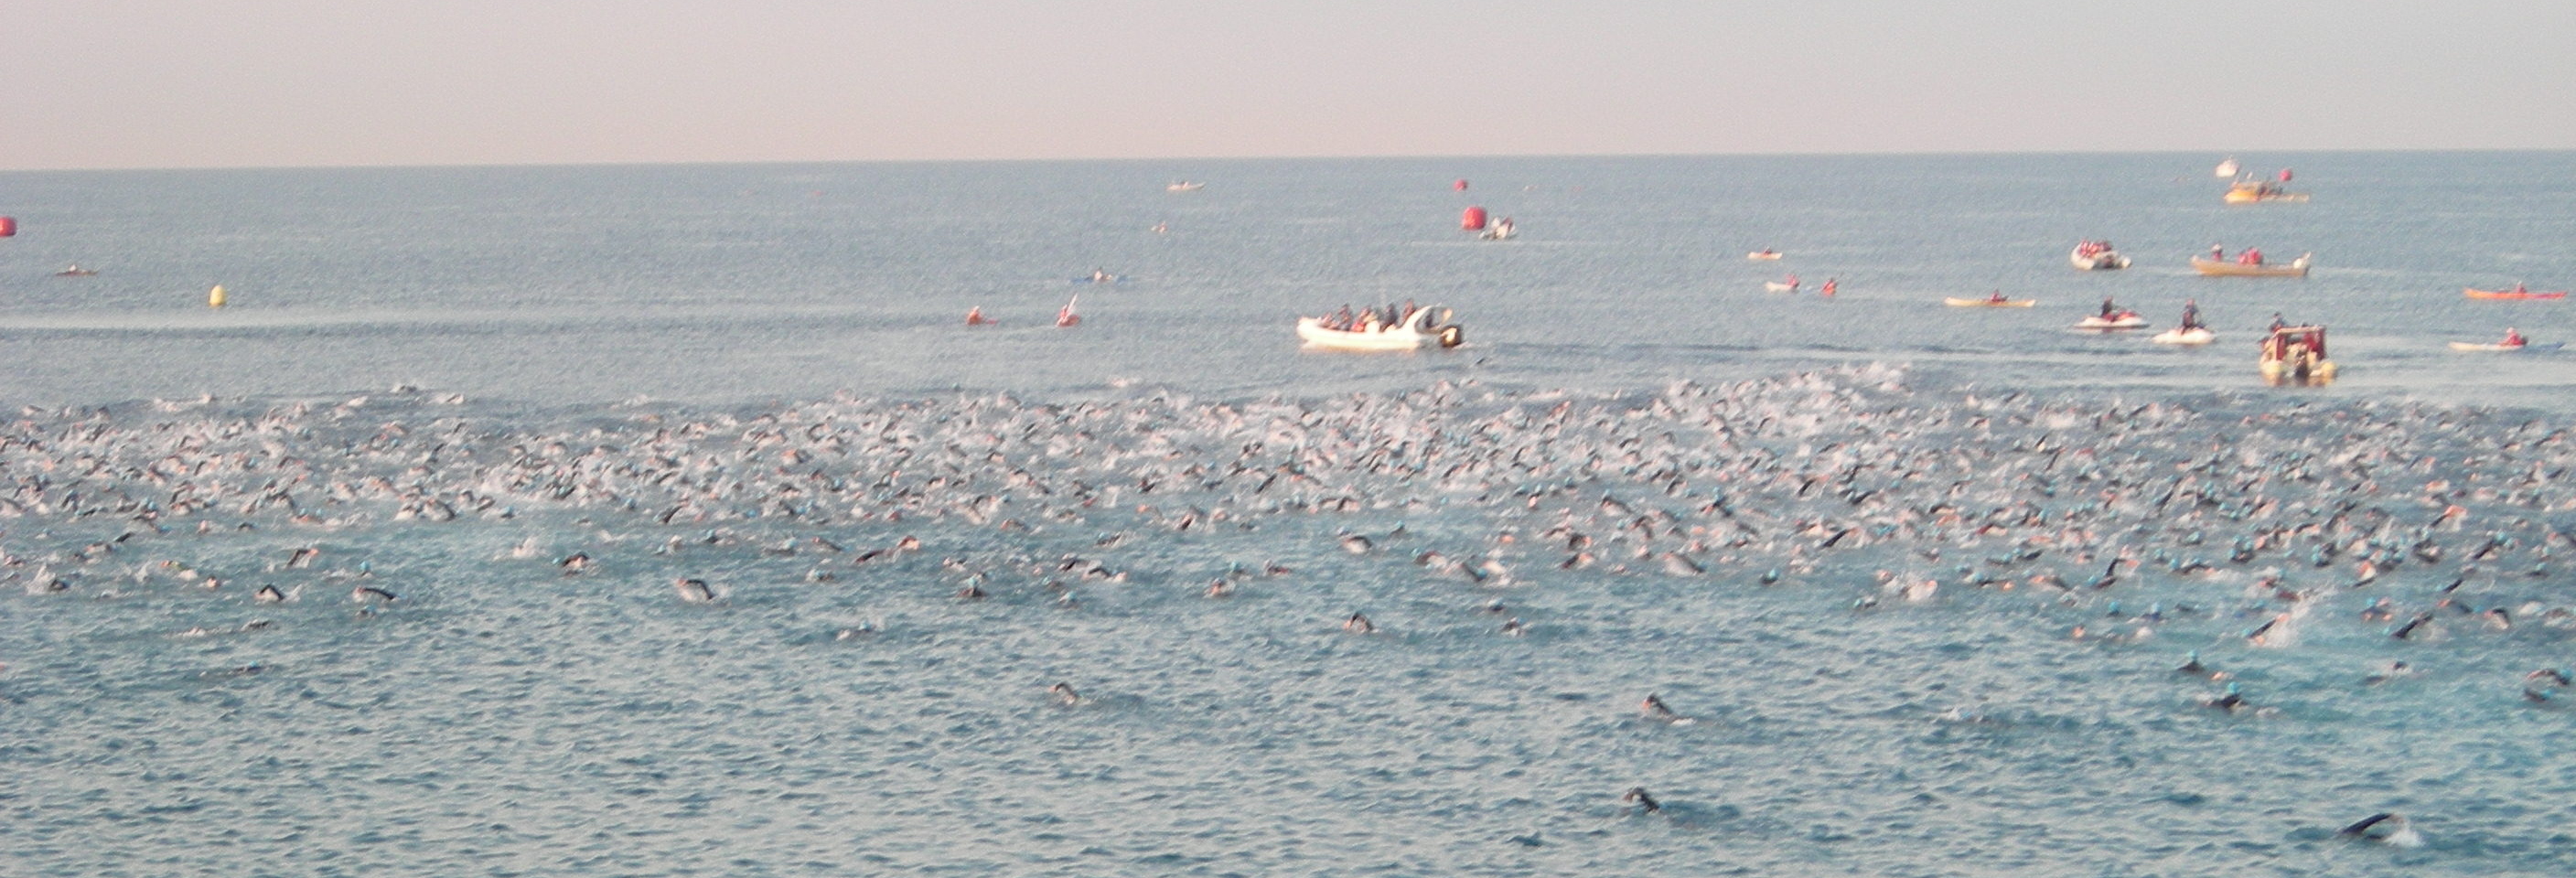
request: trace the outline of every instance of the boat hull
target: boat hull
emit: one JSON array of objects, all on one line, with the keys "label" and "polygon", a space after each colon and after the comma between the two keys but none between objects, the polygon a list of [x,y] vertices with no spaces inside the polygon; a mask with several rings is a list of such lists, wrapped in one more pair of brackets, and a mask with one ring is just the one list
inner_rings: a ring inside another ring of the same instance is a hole
[{"label": "boat hull", "polygon": [[2157,334],[2150,339],[2153,343],[2178,345],[2204,345],[2215,341],[2215,333],[2204,327],[2197,327],[2190,329],[2174,329]]},{"label": "boat hull", "polygon": [[2286,265],[2261,264],[2255,265],[2213,260],[2196,256],[2191,259],[2191,265],[2199,274],[2207,276],[2258,277],[2306,277],[2310,266],[2310,256],[2304,255]]},{"label": "boat hull", "polygon": [[1404,325],[1369,331],[1344,331],[1327,328],[1320,317],[1300,317],[1296,327],[1297,334],[1307,346],[1351,351],[1396,351],[1419,350],[1427,347],[1450,348],[1463,343],[1463,334],[1457,326],[1430,327],[1431,309],[1423,309]]},{"label": "boat hull", "polygon": [[1798,284],[1788,283],[1774,281],[1764,283],[1765,290],[1772,292],[1793,292],[1797,290],[1799,286]]},{"label": "boat hull", "polygon": [[2106,251],[2088,256],[2080,253],[2070,253],[2069,260],[2074,267],[2080,270],[2114,270],[2127,268],[2132,264],[2130,259],[2113,251]]},{"label": "boat hull", "polygon": [[1987,298],[1944,297],[1946,305],[1953,307],[1998,307],[2027,308],[2035,306],[2036,299],[2010,299],[1998,301]]},{"label": "boat hull", "polygon": [[2099,316],[2087,317],[2077,323],[2074,328],[2084,330],[2119,330],[2144,328],[2150,325],[2146,318],[2132,313],[2126,313],[2108,319]]},{"label": "boat hull", "polygon": [[1747,254],[1746,259],[1756,261],[1776,261],[1782,258],[1782,254],[1775,251],[1755,251]]},{"label": "boat hull", "polygon": [[2538,351],[2555,350],[2563,347],[2564,342],[2555,342],[2547,344],[2522,344],[2510,345],[2491,343],[2449,342],[2448,346],[2454,351],[2471,352],[2499,352],[2506,353],[2526,351]]}]

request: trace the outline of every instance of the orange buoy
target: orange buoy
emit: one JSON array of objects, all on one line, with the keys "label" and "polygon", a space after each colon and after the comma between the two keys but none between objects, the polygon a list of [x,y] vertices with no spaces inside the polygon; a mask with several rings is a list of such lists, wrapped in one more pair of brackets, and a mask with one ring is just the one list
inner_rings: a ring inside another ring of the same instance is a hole
[{"label": "orange buoy", "polygon": [[1461,229],[1471,231],[1483,230],[1487,224],[1487,211],[1480,206],[1470,206],[1464,210],[1461,219]]},{"label": "orange buoy", "polygon": [[2293,177],[2292,170],[2287,168],[2282,168],[2278,174],[2278,181],[2285,183],[2290,182]]},{"label": "orange buoy", "polygon": [[1461,178],[1454,182],[1453,187],[1455,191],[1466,191],[1469,187],[1469,180]]},{"label": "orange buoy", "polygon": [[16,219],[11,216],[0,216],[0,237],[10,237],[16,234]]}]

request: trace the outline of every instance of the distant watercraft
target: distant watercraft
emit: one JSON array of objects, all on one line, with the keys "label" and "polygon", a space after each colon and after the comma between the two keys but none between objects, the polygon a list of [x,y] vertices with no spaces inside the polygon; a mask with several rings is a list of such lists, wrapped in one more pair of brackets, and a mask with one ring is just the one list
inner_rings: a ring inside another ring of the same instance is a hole
[{"label": "distant watercraft", "polygon": [[1455,324],[1433,325],[1434,315],[1445,321],[1449,316],[1447,309],[1419,308],[1398,325],[1346,330],[1329,328],[1323,317],[1301,317],[1296,326],[1297,335],[1309,346],[1348,350],[1379,351],[1414,350],[1433,345],[1444,348],[1453,348],[1464,342],[1462,328]]},{"label": "distant watercraft", "polygon": [[2009,299],[1996,296],[1979,298],[1945,297],[1944,302],[1950,307],[2001,307],[2026,308],[2035,306],[2036,299]]},{"label": "distant watercraft", "polygon": [[2230,179],[2236,177],[2240,171],[2239,162],[2231,156],[2223,160],[2214,168],[2214,176],[2221,179]]},{"label": "distant watercraft", "polygon": [[2563,299],[2568,295],[2567,291],[2530,291],[2518,283],[2515,288],[2508,290],[2483,290],[2475,288],[2464,288],[2464,294],[2467,298],[2497,300],[2546,299]]},{"label": "distant watercraft", "polygon": [[2282,277],[2306,277],[2313,254],[2303,254],[2290,263],[2283,265],[2216,260],[2196,256],[2189,260],[2194,269],[2202,275],[2215,276]]},{"label": "distant watercraft", "polygon": [[1794,292],[1800,287],[1801,281],[1793,274],[1780,281],[1766,281],[1763,286],[1767,291],[1776,292]]},{"label": "distant watercraft", "polygon": [[2467,352],[2503,352],[2556,350],[2564,347],[2563,341],[2544,344],[2516,343],[2476,343],[2455,341],[2447,343],[2451,350]]},{"label": "distant watercraft", "polygon": [[1171,183],[1166,186],[1167,192],[1181,193],[1198,191],[1203,188],[1205,184],[1201,182],[1184,180]]},{"label": "distant watercraft", "polygon": [[2132,260],[2116,252],[2109,241],[2086,240],[2079,243],[2069,255],[2070,263],[2079,270],[2112,270],[2128,268]]},{"label": "distant watercraft", "polygon": [[2098,315],[2086,317],[2075,324],[2075,328],[2090,330],[2114,330],[2144,328],[2150,323],[2141,315],[2134,311],[2122,310],[2107,317]]},{"label": "distant watercraft", "polygon": [[2308,194],[2290,192],[2265,181],[2239,181],[2224,196],[2224,202],[2231,204],[2241,204],[2278,201],[2291,202],[2304,202],[2309,200]]},{"label": "distant watercraft", "polygon": [[2201,345],[2211,343],[2215,338],[2214,332],[2204,327],[2192,327],[2187,329],[2179,328],[2163,332],[2151,337],[2150,341],[2161,344],[2184,345]]},{"label": "distant watercraft", "polygon": [[2327,357],[2324,326],[2307,325],[2275,329],[2264,341],[2258,363],[2259,370],[2267,382],[2277,384],[2287,382],[2310,384],[2329,383],[2335,376],[2338,367]]},{"label": "distant watercraft", "polygon": [[56,277],[73,277],[94,276],[98,273],[93,270],[83,268],[74,263],[55,273]]},{"label": "distant watercraft", "polygon": [[1080,324],[1081,318],[1075,309],[1078,298],[1077,293],[1060,309],[1056,319],[1056,327],[1072,327]]},{"label": "distant watercraft", "polygon": [[1750,260],[1761,261],[1772,261],[1781,259],[1784,254],[1766,247],[1765,249],[1749,252],[1746,258]]}]

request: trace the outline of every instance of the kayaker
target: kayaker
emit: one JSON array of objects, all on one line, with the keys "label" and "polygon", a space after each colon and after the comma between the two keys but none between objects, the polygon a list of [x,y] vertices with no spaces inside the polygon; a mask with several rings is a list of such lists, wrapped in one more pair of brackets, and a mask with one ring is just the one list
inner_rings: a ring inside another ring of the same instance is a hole
[{"label": "kayaker", "polygon": [[965,319],[966,325],[971,326],[983,325],[992,322],[981,313],[980,306],[971,307]]},{"label": "kayaker", "polygon": [[2515,328],[2509,327],[2501,344],[2506,347],[2520,347],[2525,345],[2526,341]]},{"label": "kayaker", "polygon": [[1835,294],[1837,290],[1837,279],[1830,276],[1820,289],[1820,295],[1825,296],[1831,296]]},{"label": "kayaker", "polygon": [[1991,292],[1987,300],[1990,303],[2002,304],[2008,301],[1998,288],[1997,290]]},{"label": "kayaker", "polygon": [[2225,261],[2223,245],[2214,243],[2210,250],[2210,260],[2214,262],[2221,262]]},{"label": "kayaker", "polygon": [[2276,311],[2272,317],[2268,330],[2273,333],[2276,333],[2287,325],[2281,313]]}]

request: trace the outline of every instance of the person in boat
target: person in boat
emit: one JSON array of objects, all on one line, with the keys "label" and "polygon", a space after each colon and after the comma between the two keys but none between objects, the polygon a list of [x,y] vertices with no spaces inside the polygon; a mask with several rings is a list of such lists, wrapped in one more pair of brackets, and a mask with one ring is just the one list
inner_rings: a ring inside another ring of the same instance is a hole
[{"label": "person in boat", "polygon": [[2283,316],[2280,312],[2275,312],[2272,316],[2268,329],[2269,333],[2277,333],[2287,325]]},{"label": "person in boat", "polygon": [[2112,297],[2106,296],[2101,303],[2099,316],[2105,320],[2112,319],[2116,316],[2118,309]]},{"label": "person in boat", "polygon": [[971,307],[965,319],[966,325],[973,326],[989,324],[991,320],[983,315],[979,306]]},{"label": "person in boat", "polygon": [[2522,282],[2518,281],[2514,287],[2512,292],[2518,295],[2528,293],[2526,285]]},{"label": "person in boat", "polygon": [[2263,264],[2263,258],[2259,248],[2248,248],[2239,255],[2238,262],[2243,265],[2256,266]]},{"label": "person in boat", "polygon": [[1829,277],[1827,281],[1820,287],[1819,293],[1823,296],[1833,296],[1837,291],[1837,278]]},{"label": "person in boat", "polygon": [[2225,260],[2223,245],[2214,243],[2210,249],[2210,254],[2209,259],[2213,262],[2224,262]]},{"label": "person in boat", "polygon": [[2199,312],[2195,300],[2187,299],[2186,304],[2183,310],[2179,328],[2186,331],[2201,328],[2199,321]]},{"label": "person in boat", "polygon": [[2509,327],[2500,345],[2507,347],[2521,347],[2527,343],[2526,339],[2520,335],[2517,329]]},{"label": "person in boat", "polygon": [[1993,291],[1987,299],[1989,303],[2002,304],[2008,302],[2008,299],[1998,289]]}]

